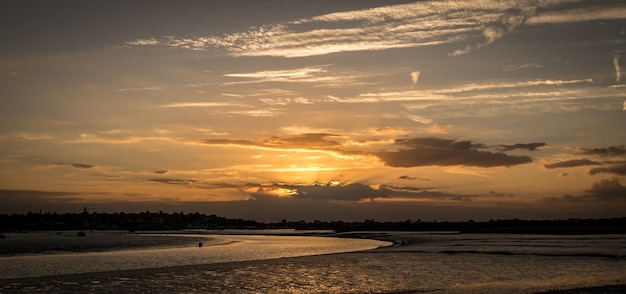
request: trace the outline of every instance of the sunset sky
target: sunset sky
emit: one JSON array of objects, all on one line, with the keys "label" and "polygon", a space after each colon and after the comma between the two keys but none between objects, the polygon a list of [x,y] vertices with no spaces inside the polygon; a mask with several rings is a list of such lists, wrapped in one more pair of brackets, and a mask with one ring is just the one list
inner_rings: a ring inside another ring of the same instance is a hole
[{"label": "sunset sky", "polygon": [[626,216],[626,3],[622,0],[451,1],[291,0],[238,1],[60,1],[2,0],[0,8],[0,213],[51,212],[78,212],[85,206],[96,212],[185,211],[264,221],[297,220],[480,220],[513,218],[542,219]]}]

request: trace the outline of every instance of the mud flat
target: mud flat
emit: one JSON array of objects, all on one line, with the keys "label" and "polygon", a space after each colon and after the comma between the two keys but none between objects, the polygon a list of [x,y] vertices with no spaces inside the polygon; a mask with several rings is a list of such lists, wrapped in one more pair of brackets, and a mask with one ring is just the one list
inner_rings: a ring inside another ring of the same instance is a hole
[{"label": "mud flat", "polygon": [[179,236],[165,232],[157,234],[130,233],[127,231],[84,231],[84,236],[79,236],[79,231],[40,231],[36,232],[16,233],[4,233],[5,238],[0,240],[0,256],[16,255],[21,254],[46,254],[68,252],[93,252],[132,249],[161,248],[185,246],[189,246],[200,242],[209,243],[213,240],[208,236],[201,236],[194,238]]}]

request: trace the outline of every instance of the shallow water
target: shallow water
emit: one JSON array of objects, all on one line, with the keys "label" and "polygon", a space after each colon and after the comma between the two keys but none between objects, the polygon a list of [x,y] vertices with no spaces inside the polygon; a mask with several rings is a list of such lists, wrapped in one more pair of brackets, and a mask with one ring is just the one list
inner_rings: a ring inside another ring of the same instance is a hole
[{"label": "shallow water", "polygon": [[366,250],[388,245],[389,243],[375,240],[316,237],[288,236],[259,236],[211,235],[212,240],[209,246],[140,250],[129,250],[108,252],[74,253],[0,257],[0,279],[44,276],[137,269],[156,268],[175,266],[269,259],[335,253]]}]

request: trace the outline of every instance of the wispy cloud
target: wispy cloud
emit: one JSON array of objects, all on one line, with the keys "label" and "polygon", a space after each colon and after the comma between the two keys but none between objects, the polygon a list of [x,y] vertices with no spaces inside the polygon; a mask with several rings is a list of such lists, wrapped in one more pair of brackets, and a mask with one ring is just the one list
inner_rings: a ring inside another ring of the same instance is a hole
[{"label": "wispy cloud", "polygon": [[528,64],[514,65],[507,65],[502,68],[506,71],[510,71],[526,69],[536,68],[540,68],[544,67],[539,64],[535,63],[526,63]]},{"label": "wispy cloud", "polygon": [[266,81],[308,81],[317,74],[322,73],[326,73],[328,65],[324,66],[300,68],[296,69],[278,70],[265,71],[246,73],[238,73],[224,74],[223,76],[227,77],[244,78],[261,80]]},{"label": "wispy cloud", "polygon": [[159,107],[168,108],[183,108],[204,107],[253,107],[251,106],[238,103],[228,102],[179,102],[177,103],[172,103],[160,105]]},{"label": "wispy cloud", "polygon": [[0,140],[29,140],[27,141],[36,140],[47,140],[52,139],[54,138],[50,135],[45,133],[38,133],[26,132],[19,131],[15,132],[11,132],[2,134],[0,134]]},{"label": "wispy cloud", "polygon": [[412,85],[411,89],[412,88],[414,88],[419,80],[420,74],[421,74],[420,71],[413,71],[415,72],[411,72],[410,74]]},{"label": "wispy cloud", "polygon": [[101,133],[81,133],[78,138],[66,141],[68,143],[77,143],[88,144],[92,143],[97,144],[130,144],[148,141],[173,141],[174,139],[169,137],[163,136],[137,136],[130,134],[124,134],[100,132]]},{"label": "wispy cloud", "polygon": [[269,148],[286,149],[318,149],[322,150],[337,149],[342,146],[339,142],[327,139],[338,136],[337,135],[325,133],[312,133],[310,134],[305,134],[297,136],[287,137],[282,137],[276,136],[257,141],[233,139],[208,139],[202,142],[203,144],[220,145],[235,145],[247,147]]},{"label": "wispy cloud", "polygon": [[[223,48],[234,56],[265,56],[298,57],[321,55],[342,52],[427,46],[464,41],[481,37],[482,41],[451,53],[451,55],[460,55],[489,44],[522,25],[526,20],[534,16],[538,8],[547,8],[574,1],[500,1],[479,0],[475,1],[422,1],[414,3],[384,6],[375,8],[332,13],[298,20],[250,28],[246,31],[218,36],[180,38],[172,36],[134,40],[125,44],[127,46],[164,46],[194,50],[205,50],[209,48]],[[548,17],[534,21],[546,22]]]},{"label": "wispy cloud", "polygon": [[278,70],[273,70],[253,72],[243,73],[230,73],[222,75],[225,77],[238,80],[234,81],[223,82],[221,85],[227,86],[232,85],[246,84],[265,83],[269,82],[280,83],[306,83],[315,86],[334,87],[343,86],[346,84],[356,85],[360,83],[357,79],[361,77],[352,73],[345,73],[338,71],[331,72],[329,69],[332,65],[324,65],[322,66],[314,66],[302,68]]},{"label": "wispy cloud", "polygon": [[591,5],[590,7],[560,11],[546,11],[529,18],[525,23],[532,24],[563,23],[582,22],[586,21],[599,20],[626,19],[626,6],[622,3],[615,6],[593,6],[594,1],[590,1]]},{"label": "wispy cloud", "polygon": [[162,87],[142,87],[140,88],[121,88],[116,90],[119,92],[127,92],[144,91],[155,91],[162,90]]},{"label": "wispy cloud", "polygon": [[616,78],[615,79],[616,83],[619,83],[621,80],[621,70],[619,62],[620,61],[621,53],[620,51],[616,51],[613,55],[613,63],[615,70],[615,74]]}]

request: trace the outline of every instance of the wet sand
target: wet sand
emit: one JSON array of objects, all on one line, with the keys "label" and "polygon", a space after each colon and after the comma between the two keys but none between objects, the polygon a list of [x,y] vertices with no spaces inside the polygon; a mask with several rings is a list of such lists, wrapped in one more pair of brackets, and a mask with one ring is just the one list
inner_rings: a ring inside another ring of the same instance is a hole
[{"label": "wet sand", "polygon": [[85,236],[78,236],[78,231],[65,231],[49,232],[8,233],[3,234],[7,237],[0,240],[0,256],[4,256],[24,254],[44,254],[74,252],[91,252],[136,249],[160,248],[190,246],[196,246],[200,241],[207,245],[213,242],[218,242],[209,236],[193,237],[176,236],[181,232],[172,232],[172,234],[165,232],[158,234],[130,233],[127,231],[85,231]]},{"label": "wet sand", "polygon": [[[397,253],[381,253],[365,252],[348,253],[254,261],[122,271],[4,280],[0,280],[0,292],[7,293],[42,292],[65,293],[83,293],[87,292],[108,293],[423,293],[544,293],[548,294],[587,293],[626,293],[626,285],[598,286],[591,288],[568,289],[572,286],[563,286],[548,288],[557,291],[545,292],[545,285],[529,286],[525,285],[521,288],[504,283],[493,282],[480,285],[449,285],[443,276],[438,290],[420,283],[419,272],[388,268],[397,261],[407,260],[408,256]],[[409,262],[416,262],[419,258]]]}]

